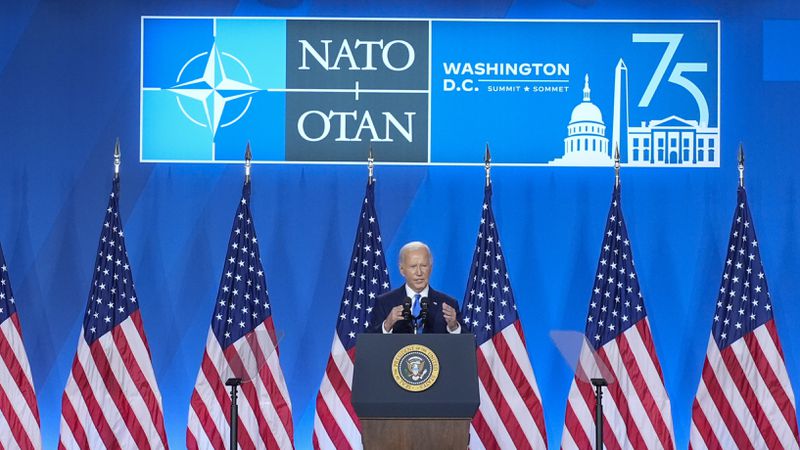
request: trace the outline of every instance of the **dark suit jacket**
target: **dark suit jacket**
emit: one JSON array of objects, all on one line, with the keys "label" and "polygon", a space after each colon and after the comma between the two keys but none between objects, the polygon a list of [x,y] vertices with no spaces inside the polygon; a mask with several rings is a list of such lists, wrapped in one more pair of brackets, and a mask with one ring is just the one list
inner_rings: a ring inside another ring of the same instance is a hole
[{"label": "dark suit jacket", "polygon": [[[457,319],[460,324],[461,318],[460,310],[456,300],[445,294],[429,288],[428,303],[428,317],[423,329],[423,333],[448,333],[446,321],[444,319],[442,309],[442,303],[447,303],[457,311]],[[382,325],[392,308],[398,305],[402,305],[407,296],[405,286],[404,285],[399,288],[383,294],[377,298],[375,304],[370,320],[370,325],[366,332],[375,333],[382,333]],[[401,320],[396,322],[393,328],[393,333],[413,333],[413,328],[410,321]]]}]

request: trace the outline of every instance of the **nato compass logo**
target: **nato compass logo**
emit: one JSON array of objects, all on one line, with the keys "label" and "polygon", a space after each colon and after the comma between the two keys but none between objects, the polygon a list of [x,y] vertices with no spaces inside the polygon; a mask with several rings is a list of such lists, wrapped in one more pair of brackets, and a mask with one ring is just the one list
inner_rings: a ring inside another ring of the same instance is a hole
[{"label": "nato compass logo", "polygon": [[[202,127],[210,128],[213,137],[219,128],[229,126],[237,122],[248,110],[252,102],[252,95],[261,90],[252,85],[252,77],[244,64],[233,55],[224,52],[220,53],[215,44],[210,51],[197,54],[184,64],[176,79],[179,83],[169,90],[178,95],[177,102],[179,108],[187,119]],[[222,57],[237,64],[239,69],[246,74],[248,83],[238,81],[227,77]],[[246,98],[247,102],[236,117],[222,124],[222,117],[226,107],[234,109],[237,100]],[[181,99],[182,98],[200,102],[203,114],[199,121],[187,109]],[[203,64],[202,77],[183,81],[187,72],[191,72],[190,67],[199,62]]]},{"label": "nato compass logo", "polygon": [[141,157],[142,162],[209,162],[242,160],[245,143],[250,141],[257,159],[283,159],[284,137],[283,119],[285,102],[285,20],[207,19],[174,18],[170,19],[142,18]]}]

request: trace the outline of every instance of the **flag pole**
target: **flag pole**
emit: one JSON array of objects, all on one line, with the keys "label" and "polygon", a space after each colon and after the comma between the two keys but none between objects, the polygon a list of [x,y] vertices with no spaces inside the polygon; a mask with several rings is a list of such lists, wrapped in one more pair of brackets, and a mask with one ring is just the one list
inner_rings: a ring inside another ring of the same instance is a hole
[{"label": "flag pole", "polygon": [[249,140],[246,147],[245,158],[245,182],[246,184],[250,182],[251,172],[251,165],[252,155],[250,147],[250,143]]},{"label": "flag pole", "polygon": [[491,182],[491,178],[490,174],[491,168],[491,157],[490,152],[489,145],[490,144],[486,143],[484,163],[485,163],[486,179],[486,187],[490,186]]},{"label": "flag pole", "polygon": [[[603,431],[604,421],[602,399],[602,388],[608,385],[608,381],[602,377],[597,378],[591,378],[591,383],[595,388],[595,450],[603,450]],[[618,189],[620,184],[620,154],[618,144],[615,145],[614,154],[615,189]]]},{"label": "flag pole", "polygon": [[114,153],[114,171],[115,175],[114,176],[115,180],[119,180],[119,174],[120,170],[121,160],[120,141],[118,136],[116,139]]},{"label": "flag pole", "polygon": [[740,142],[738,154],[738,159],[739,181],[739,187],[744,189],[744,155],[743,144]]},{"label": "flag pole", "polygon": [[[230,431],[229,436],[230,440],[229,449],[234,450],[238,448],[238,405],[237,401],[238,397],[237,387],[242,384],[242,378],[236,377],[231,377],[226,380],[225,385],[230,387],[230,397],[231,401],[230,410]],[[248,140],[245,153],[245,184],[249,184],[251,176],[251,166],[252,154],[249,141]]]},{"label": "flag pole", "polygon": [[374,158],[373,153],[372,146],[370,146],[369,149],[367,161],[368,163],[368,184],[372,184],[374,180]]}]

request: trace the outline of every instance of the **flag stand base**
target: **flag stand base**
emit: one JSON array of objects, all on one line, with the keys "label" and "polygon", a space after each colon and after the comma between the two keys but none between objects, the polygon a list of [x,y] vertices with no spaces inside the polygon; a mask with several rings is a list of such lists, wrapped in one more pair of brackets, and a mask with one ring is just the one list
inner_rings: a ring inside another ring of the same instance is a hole
[{"label": "flag stand base", "polygon": [[237,388],[242,382],[242,378],[229,378],[224,384],[231,387],[230,395],[231,399],[230,424],[230,443],[229,450],[235,450],[238,448],[238,415],[237,392]]},{"label": "flag stand base", "polygon": [[602,450],[603,446],[603,418],[602,395],[602,387],[608,384],[606,380],[602,378],[594,378],[590,380],[595,388],[595,425],[596,431],[595,450]]}]

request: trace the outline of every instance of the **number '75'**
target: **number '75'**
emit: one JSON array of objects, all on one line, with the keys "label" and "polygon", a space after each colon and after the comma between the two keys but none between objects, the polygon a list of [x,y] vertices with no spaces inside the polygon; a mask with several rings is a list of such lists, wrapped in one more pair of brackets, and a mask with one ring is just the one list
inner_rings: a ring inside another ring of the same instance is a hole
[{"label": "number '75'", "polygon": [[[655,70],[642,97],[639,102],[638,107],[648,107],[668,68],[684,35],[680,34],[644,33],[634,33],[631,40],[635,43],[666,43],[667,46],[658,65]],[[677,62],[669,76],[667,81],[683,87],[692,95],[699,109],[699,126],[704,127],[708,126],[709,114],[708,104],[705,97],[696,84],[683,76],[683,72],[707,72],[707,63],[699,63]]]}]

